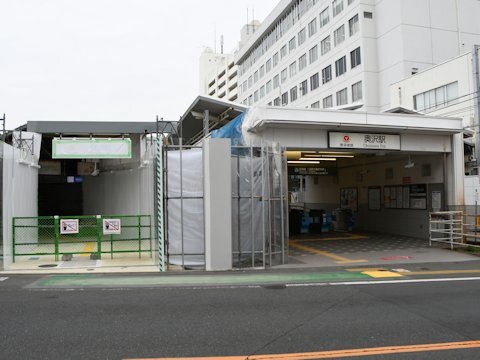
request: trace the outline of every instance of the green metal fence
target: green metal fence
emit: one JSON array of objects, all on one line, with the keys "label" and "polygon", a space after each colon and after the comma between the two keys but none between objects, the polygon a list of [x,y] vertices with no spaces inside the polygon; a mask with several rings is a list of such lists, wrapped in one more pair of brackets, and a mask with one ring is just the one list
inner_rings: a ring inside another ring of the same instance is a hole
[{"label": "green metal fence", "polygon": [[[113,260],[114,254],[127,253],[138,253],[139,258],[146,252],[152,257],[152,224],[150,215],[114,215],[112,216],[59,216],[37,217],[19,217],[13,218],[12,230],[13,250],[13,261],[20,256],[42,256],[53,255],[57,262],[61,255],[91,255],[100,260],[103,254],[109,254]],[[113,219],[119,220],[120,227],[116,233],[104,234],[104,220]],[[74,227],[68,230],[68,223],[61,220],[73,220]],[[62,225],[66,229],[61,229]]]}]

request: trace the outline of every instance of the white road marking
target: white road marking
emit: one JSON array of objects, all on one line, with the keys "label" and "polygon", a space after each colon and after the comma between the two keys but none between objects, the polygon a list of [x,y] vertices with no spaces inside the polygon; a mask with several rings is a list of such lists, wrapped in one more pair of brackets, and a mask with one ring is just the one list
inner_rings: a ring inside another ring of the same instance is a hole
[{"label": "white road marking", "polygon": [[8,279],[8,277],[0,277],[0,282],[4,281]]},{"label": "white road marking", "polygon": [[361,281],[339,282],[329,282],[315,283],[293,284],[287,284],[286,287],[296,287],[319,286],[337,286],[360,285],[371,285],[394,284],[417,283],[440,282],[470,281],[479,281],[480,277],[467,277],[463,278],[448,278],[426,279],[421,279],[399,280],[383,280]]}]

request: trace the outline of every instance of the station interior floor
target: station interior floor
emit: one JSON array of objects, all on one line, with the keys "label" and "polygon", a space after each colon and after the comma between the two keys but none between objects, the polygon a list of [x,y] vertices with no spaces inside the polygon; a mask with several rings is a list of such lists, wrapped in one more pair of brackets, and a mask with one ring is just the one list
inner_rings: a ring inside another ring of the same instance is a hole
[{"label": "station interior floor", "polygon": [[351,266],[389,265],[415,263],[471,261],[479,260],[478,256],[461,251],[451,251],[448,244],[432,243],[431,247],[428,240],[403,236],[363,232],[330,232],[321,234],[309,235],[299,235],[291,236],[289,240],[289,255],[287,264],[279,266],[281,268]]}]

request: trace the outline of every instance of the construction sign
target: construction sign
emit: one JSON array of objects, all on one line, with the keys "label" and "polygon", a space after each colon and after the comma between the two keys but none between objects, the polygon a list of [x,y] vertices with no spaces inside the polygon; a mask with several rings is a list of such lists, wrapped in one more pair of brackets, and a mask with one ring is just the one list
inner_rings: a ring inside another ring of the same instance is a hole
[{"label": "construction sign", "polygon": [[78,234],[79,232],[79,220],[77,219],[61,219],[60,222],[60,234]]},{"label": "construction sign", "polygon": [[121,234],[121,220],[119,219],[103,219],[103,234],[106,235]]}]

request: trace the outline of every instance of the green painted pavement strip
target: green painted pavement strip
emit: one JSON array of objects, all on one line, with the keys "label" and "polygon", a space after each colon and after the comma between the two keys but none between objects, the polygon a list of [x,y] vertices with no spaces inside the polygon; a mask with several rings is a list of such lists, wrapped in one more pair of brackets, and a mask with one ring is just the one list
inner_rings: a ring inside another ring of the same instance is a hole
[{"label": "green painted pavement strip", "polygon": [[214,286],[237,285],[283,284],[292,283],[311,283],[368,279],[372,278],[365,274],[353,272],[331,272],[329,273],[301,273],[279,274],[255,274],[199,275],[139,276],[111,276],[107,277],[103,276],[87,275],[53,275],[40,280],[33,284],[32,287],[115,287],[142,286]]}]

